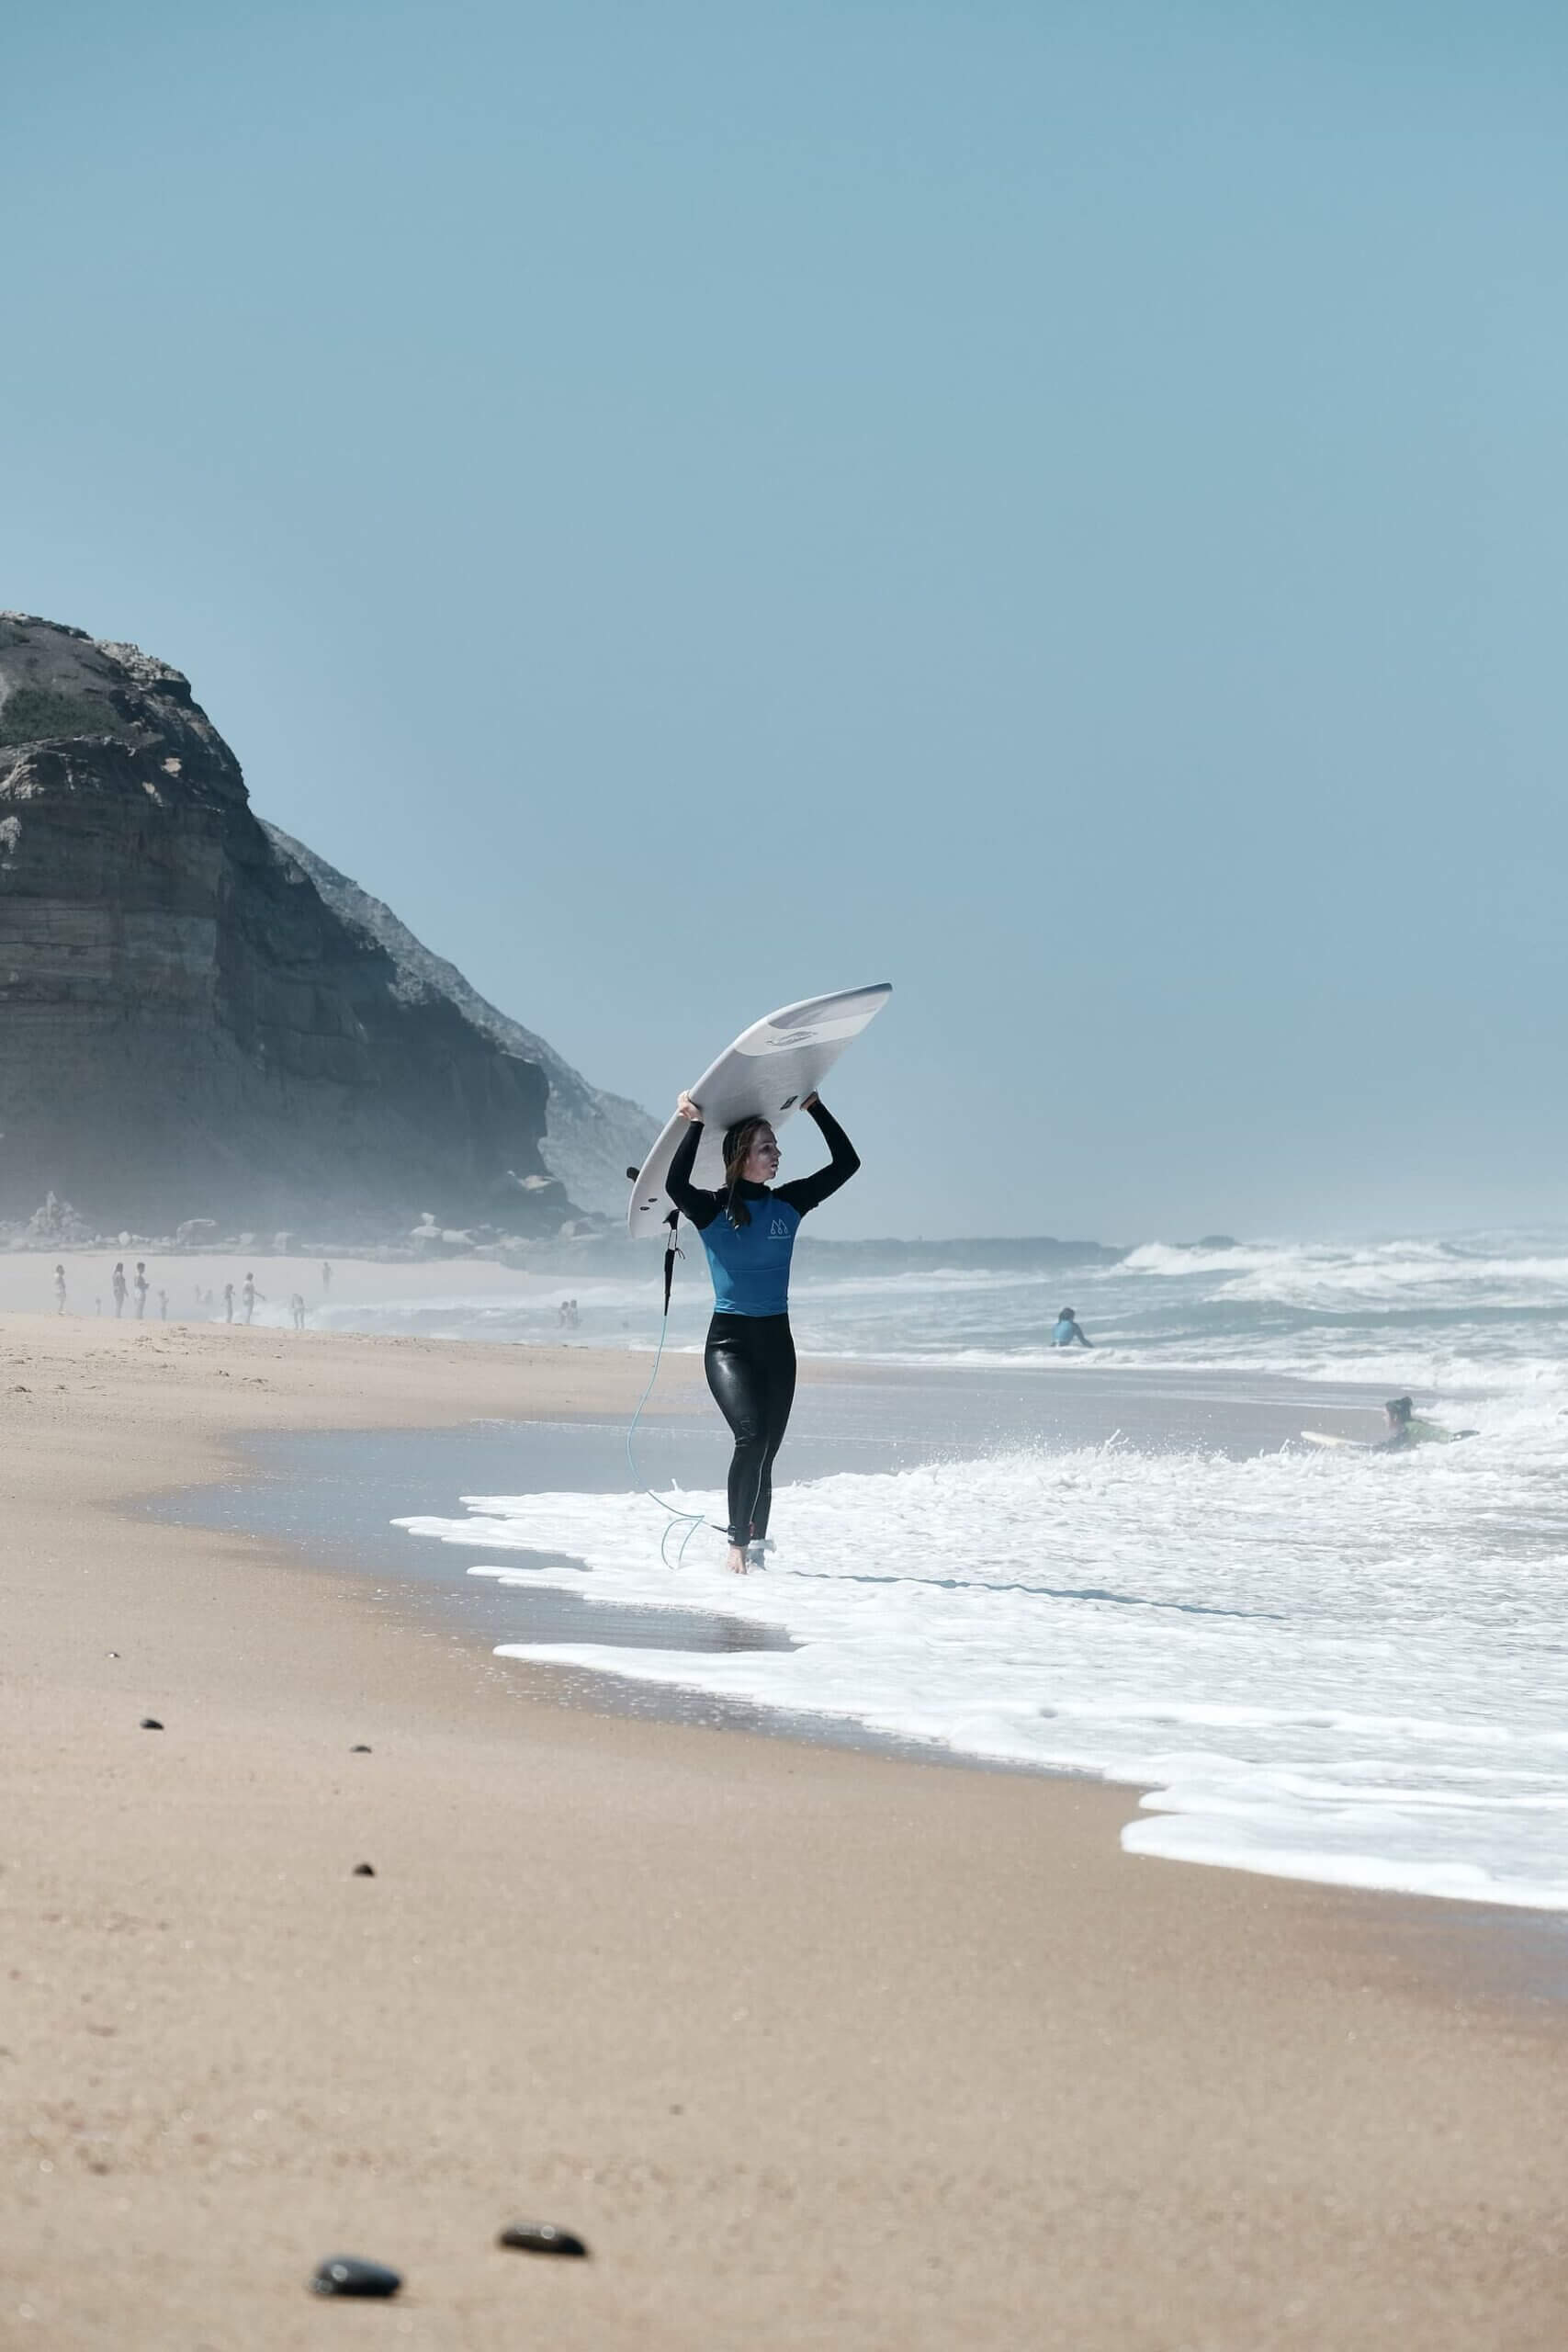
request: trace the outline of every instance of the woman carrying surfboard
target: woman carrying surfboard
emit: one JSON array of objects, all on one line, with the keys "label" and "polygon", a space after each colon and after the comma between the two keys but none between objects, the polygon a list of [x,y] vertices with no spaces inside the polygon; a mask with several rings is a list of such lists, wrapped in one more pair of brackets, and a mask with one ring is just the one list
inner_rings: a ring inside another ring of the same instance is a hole
[{"label": "woman carrying surfboard", "polygon": [[664,1180],[668,1196],[701,1236],[714,1283],[715,1308],[704,1355],[708,1385],[736,1441],[728,1478],[728,1567],[738,1574],[761,1560],[771,1510],[773,1464],[787,1427],[795,1383],[795,1355],[787,1311],[790,1262],[800,1219],[842,1186],[861,1166],[852,1145],[813,1091],[799,1105],[815,1120],[830,1149],[829,1164],[811,1176],[773,1187],[781,1153],[773,1126],[765,1117],[744,1117],[726,1132],[723,1148],[724,1185],[711,1192],[691,1182],[702,1134],[703,1108],[683,1091],[676,1110],[689,1124]]}]

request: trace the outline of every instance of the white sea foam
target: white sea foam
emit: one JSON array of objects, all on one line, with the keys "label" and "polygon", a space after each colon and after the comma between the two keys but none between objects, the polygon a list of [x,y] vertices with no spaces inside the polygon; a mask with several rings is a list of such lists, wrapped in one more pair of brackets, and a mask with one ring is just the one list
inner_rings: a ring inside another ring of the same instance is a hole
[{"label": "white sea foam", "polygon": [[[782,1548],[766,1576],[729,1579],[707,1530],[676,1575],[658,1563],[661,1515],[639,1495],[475,1498],[466,1519],[410,1523],[488,1557],[474,1573],[632,1604],[686,1607],[780,1628],[795,1648],[694,1652],[581,1645],[520,1652],[865,1724],[983,1757],[1102,1774],[1151,1791],[1125,1841],[1134,1850],[1344,1882],[1568,1910],[1568,1645],[1560,1628],[1568,1558],[1568,1241],[1538,1233],[1350,1244],[1269,1241],[1196,1249],[1150,1242],[1113,1265],[887,1271],[802,1246],[791,1307],[803,1351],[979,1372],[1054,1370],[1077,1380],[1158,1372],[1375,1383],[1481,1432],[1463,1445],[1393,1457],[1291,1453],[1247,1460],[1112,1448],[837,1477],[782,1490],[774,1516]],[[514,1300],[452,1297],[388,1313],[400,1326],[529,1340],[555,1338],[556,1290]],[[637,1345],[658,1329],[652,1252],[646,1280],[574,1279],[582,1344]],[[678,1275],[670,1345],[699,1347],[710,1301],[699,1261]],[[1059,1356],[1043,1344],[1061,1302],[1074,1301],[1097,1351]],[[540,1551],[571,1555],[575,1567],[525,1564]]]},{"label": "white sea foam", "polygon": [[[580,1645],[504,1645],[502,1654],[548,1658],[801,1712],[836,1715],[979,1757],[1098,1774],[1152,1791],[1124,1841],[1134,1851],[1358,1884],[1568,1910],[1568,1648],[1562,1624],[1568,1544],[1563,1423],[1555,1388],[1483,1402],[1474,1440],[1401,1455],[1277,1453],[1247,1460],[1109,1448],[833,1477],[782,1490],[774,1510],[780,1549],[766,1574],[728,1577],[706,1528],[677,1574],[659,1563],[660,1511],[638,1494],[467,1498],[467,1517],[402,1521],[409,1531],[489,1555],[468,1573],[618,1602],[697,1610],[780,1628],[795,1648],[694,1652]],[[581,1566],[525,1565],[517,1554],[565,1553]],[[671,1498],[718,1516],[718,1497]]]}]

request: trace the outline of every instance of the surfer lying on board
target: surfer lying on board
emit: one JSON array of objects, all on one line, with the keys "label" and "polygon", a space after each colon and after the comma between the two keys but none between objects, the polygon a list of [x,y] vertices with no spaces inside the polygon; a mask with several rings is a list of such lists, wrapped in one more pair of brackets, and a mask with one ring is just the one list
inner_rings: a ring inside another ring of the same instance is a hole
[{"label": "surfer lying on board", "polygon": [[1372,1442],[1371,1450],[1383,1451],[1404,1450],[1427,1442],[1452,1442],[1455,1439],[1476,1435],[1476,1431],[1469,1430],[1451,1431],[1430,1420],[1415,1415],[1412,1397],[1407,1395],[1388,1400],[1384,1408],[1388,1429],[1384,1437]]},{"label": "surfer lying on board", "polygon": [[858,1154],[814,1092],[800,1106],[814,1118],[831,1151],[830,1162],[816,1173],[771,1190],[780,1162],[779,1146],[771,1124],[761,1117],[746,1118],[726,1131],[723,1147],[725,1183],[717,1192],[695,1187],[691,1181],[702,1132],[702,1108],[683,1091],[676,1110],[690,1125],[665,1178],[669,1198],[701,1235],[714,1284],[716,1305],[704,1355],[708,1385],[736,1441],[728,1479],[728,1569],[745,1574],[750,1561],[761,1566],[771,1509],[773,1464],[787,1427],[795,1382],[795,1355],[787,1310],[790,1261],[800,1219],[843,1185],[860,1168]]}]

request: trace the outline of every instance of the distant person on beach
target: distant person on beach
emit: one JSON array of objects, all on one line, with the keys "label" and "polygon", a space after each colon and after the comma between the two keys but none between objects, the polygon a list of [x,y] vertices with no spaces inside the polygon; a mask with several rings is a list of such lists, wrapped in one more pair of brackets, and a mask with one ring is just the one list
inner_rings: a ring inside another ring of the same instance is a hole
[{"label": "distant person on beach", "polygon": [[703,1129],[703,1109],[683,1091],[675,1107],[689,1127],[671,1161],[665,1187],[670,1200],[700,1232],[714,1284],[715,1309],[704,1353],[708,1386],[735,1439],[728,1485],[729,1570],[742,1574],[763,1560],[771,1510],[773,1465],[787,1428],[795,1384],[795,1353],[788,1316],[788,1283],[794,1244],[801,1220],[850,1180],[861,1165],[857,1152],[814,1091],[799,1106],[813,1117],[830,1150],[828,1167],[773,1189],[781,1154],[773,1125],[760,1115],[739,1120],[723,1137],[724,1184],[710,1192],[691,1182]]},{"label": "distant person on beach", "polygon": [[322,1261],[321,1268],[321,1283],[324,1293],[330,1293],[333,1276],[333,1267],[329,1261]]},{"label": "distant person on beach", "polygon": [[231,1324],[234,1318],[234,1286],[231,1281],[224,1285],[223,1295],[226,1323]]},{"label": "distant person on beach", "polygon": [[167,1322],[168,1301],[166,1289],[160,1288],[157,1294],[159,1307],[159,1318],[161,1322]]},{"label": "distant person on beach", "polygon": [[1074,1310],[1070,1307],[1060,1309],[1050,1340],[1052,1347],[1067,1349],[1076,1343],[1086,1348],[1092,1346],[1077,1321]]},{"label": "distant person on beach", "polygon": [[117,1261],[113,1270],[111,1283],[116,1318],[122,1317],[127,1295],[127,1283],[122,1261]]},{"label": "distant person on beach", "polygon": [[306,1303],[302,1294],[297,1291],[290,1295],[289,1305],[294,1329],[297,1332],[305,1330],[306,1325]]},{"label": "distant person on beach", "polygon": [[137,1261],[134,1283],[136,1297],[136,1319],[144,1319],[146,1300],[150,1285],[145,1272],[144,1261]]},{"label": "distant person on beach", "polygon": [[242,1295],[244,1308],[244,1321],[247,1326],[252,1323],[256,1304],[265,1296],[255,1288],[254,1273],[247,1272]]},{"label": "distant person on beach", "polygon": [[54,1270],[53,1285],[57,1315],[64,1315],[67,1293],[66,1279],[63,1265],[58,1262]]}]

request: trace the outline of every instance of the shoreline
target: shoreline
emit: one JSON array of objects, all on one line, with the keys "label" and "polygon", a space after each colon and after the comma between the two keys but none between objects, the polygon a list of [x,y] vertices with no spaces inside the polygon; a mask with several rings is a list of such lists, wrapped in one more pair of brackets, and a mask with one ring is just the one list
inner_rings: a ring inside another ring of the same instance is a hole
[{"label": "shoreline", "polygon": [[[1030,1776],[1123,1796],[1129,1821],[1143,1820],[1142,1801],[1156,1784],[1090,1769],[966,1749],[932,1736],[877,1729],[852,1713],[802,1711],[769,1702],[727,1698],[687,1683],[647,1681],[619,1668],[585,1665],[573,1657],[510,1656],[507,1662],[534,1702],[606,1716],[692,1726],[973,1772]],[[1245,1864],[1151,1856],[1169,1867],[1231,1870],[1311,1887],[1358,1892],[1374,1900],[1430,1905],[1470,1941],[1483,1934],[1520,1948],[1480,1962],[1481,1972],[1552,2000],[1568,2002],[1568,1912],[1476,1895],[1433,1895],[1423,1891],[1247,1869]],[[492,1645],[497,1634],[515,1638],[515,1624],[486,1621],[477,1605],[502,1597],[489,1579],[468,1582],[465,1572],[447,1584],[386,1563],[399,1553],[394,1544],[384,1555],[317,1535],[252,1526],[244,1533],[274,1546],[290,1566],[343,1578],[398,1613],[443,1623],[456,1639],[490,1656],[508,1656]],[[144,1504],[162,1524],[234,1531],[235,1519],[202,1519],[190,1507],[222,1495],[254,1495],[259,1484],[291,1491],[289,1473],[264,1461],[262,1444],[296,1445],[299,1433],[282,1431],[269,1439],[242,1438],[241,1476],[177,1488]],[[699,1611],[602,1600],[588,1604],[594,1645],[614,1648],[630,1619],[668,1620],[668,1644],[644,1630],[646,1646],[702,1653],[730,1645],[712,1637]],[[511,1441],[521,1434],[596,1425],[536,1421],[489,1424]],[[411,1439],[464,1437],[460,1427],[407,1432]],[[311,1434],[330,1444],[373,1432],[321,1430]],[[793,1648],[793,1639],[781,1631],[776,1644],[747,1639],[742,1646]],[[548,1586],[531,1597],[533,1609],[559,1598]],[[710,1621],[725,1621],[720,1599],[716,1597]],[[378,1515],[373,1523],[383,1532],[398,1523]]]},{"label": "shoreline", "polygon": [[[527,1640],[559,1643],[564,1656],[513,1660],[546,1695],[558,1679],[592,1708],[988,1770],[1028,1771],[1145,1792],[1149,1782],[1036,1759],[966,1749],[938,1736],[874,1726],[844,1709],[805,1710],[761,1698],[730,1697],[677,1679],[656,1681],[564,1653],[574,1634],[587,1649],[637,1648],[675,1652],[795,1647],[794,1639],[727,1609],[725,1580],[707,1585],[702,1605],[573,1598],[548,1583],[520,1589],[469,1577],[463,1558],[400,1532],[404,1516],[453,1508],[458,1494],[536,1486],[539,1455],[549,1456],[551,1483],[594,1487],[609,1460],[615,1487],[626,1484],[619,1442],[566,1449],[559,1441],[622,1432],[619,1414],[527,1419],[410,1430],[392,1467],[375,1430],[254,1433],[243,1445],[243,1476],[174,1491],[141,1506],[167,1523],[277,1539],[316,1567],[394,1586],[404,1606],[458,1629],[491,1650],[519,1639],[518,1609],[525,1611]],[[1210,1408],[1229,1408],[1231,1422],[1209,1420],[1208,1441],[1247,1453],[1293,1428],[1304,1385],[1271,1375],[1113,1374],[1108,1407],[1096,1382],[1069,1395],[1031,1374],[802,1358],[800,1404],[791,1433],[790,1481],[810,1481],[839,1468],[907,1468],[953,1456],[953,1394],[1027,1397],[1017,1426],[1001,1430],[987,1404],[966,1442],[983,1453],[1000,1437],[1085,1445],[1124,1435],[1130,1399],[1177,1414],[1163,1441],[1179,1452]],[[693,1357],[673,1410],[656,1399],[638,1442],[669,1476],[676,1430],[688,1469],[715,1421]],[[897,1450],[868,1433],[867,1398],[895,1396],[907,1434]],[[1335,1419],[1367,1408],[1350,1383],[1309,1396],[1314,1409]],[[631,1395],[638,1392],[652,1351],[616,1351]],[[739,1601],[769,1588],[767,1577],[750,1578]],[[1154,1430],[1137,1430],[1135,1442],[1153,1442]]]},{"label": "shoreline", "polygon": [[[1425,1779],[1422,1754],[1379,1749],[1380,1715],[1400,1716],[1399,1689],[1364,1686],[1325,1679],[1352,1574],[1314,1625],[1314,1574],[1353,1507],[1397,1511],[1409,1467],[1351,1472],[1282,1442],[1302,1423],[1361,1417],[1365,1396],[1256,1375],[1077,1381],[963,1371],[898,1375],[837,1363],[831,1385],[805,1381],[791,1433],[778,1557],[740,1583],[720,1574],[713,1536],[704,1528],[679,1574],[656,1548],[665,1518],[629,1490],[639,1483],[712,1513],[725,1445],[711,1409],[644,1424],[629,1480],[618,1415],[377,1436],[263,1442],[263,1476],[174,1503],[184,1521],[287,1537],[323,1566],[364,1566],[430,1624],[450,1623],[499,1656],[568,1679],[591,1708],[1001,1769],[1043,1770],[1133,1789],[1139,1806],[1121,1842],[1144,1854],[1555,1916],[1565,1898],[1524,1802],[1490,1813],[1498,1774],[1471,1766],[1463,1686],[1458,1726]],[[1227,1735],[1225,1705],[1256,1697],[1261,1734]],[[1305,1600],[1270,1644],[1280,1576]],[[1506,1740],[1510,1699],[1493,1680],[1489,1736]],[[886,1543],[862,1558],[840,1539],[840,1522]],[[1007,1640],[993,1638],[990,1587],[1010,1612]],[[1559,1784],[1550,1747],[1540,1748],[1542,1798]]]},{"label": "shoreline", "polygon": [[[1115,1842],[1132,1792],[541,1705],[522,1675],[264,1544],[152,1521],[136,1501],[242,1468],[225,1446],[254,1429],[429,1426],[520,1411],[519,1388],[548,1388],[552,1414],[594,1410],[638,1369],[632,1355],[154,1327],[63,1337],[52,1317],[3,1317],[10,1607],[1,1884],[14,1997],[4,2040],[6,2279],[0,2342],[137,2352],[172,2342],[313,2348],[345,2324],[303,2292],[313,2262],[341,2249],[395,2262],[420,2344],[501,2352],[532,2332],[565,2346],[941,2346],[1056,2336],[1091,2352],[1204,2345],[1545,2346],[1562,2340],[1568,2294],[1555,2254],[1568,2039],[1558,2005],[1478,1969],[1471,1909],[1127,1858]],[[493,2252],[495,2229],[528,2210],[584,2232],[590,2265],[539,2265]]]}]

